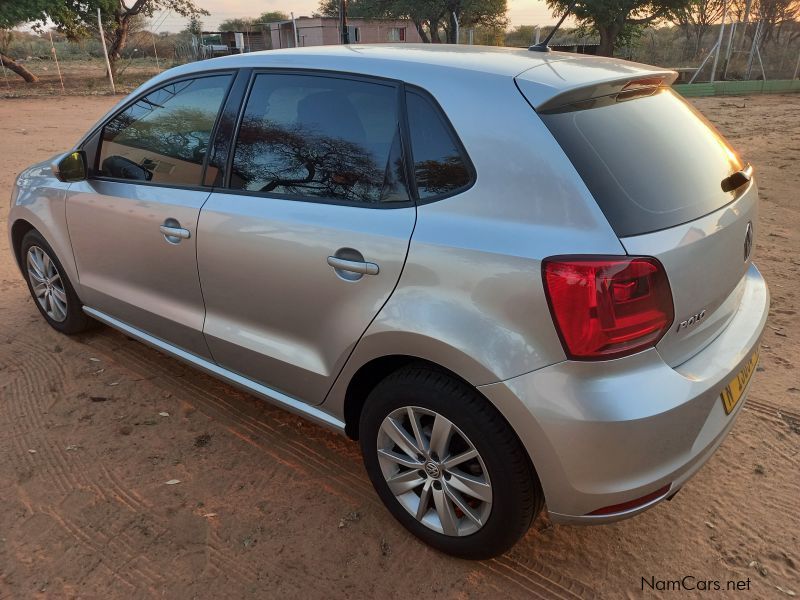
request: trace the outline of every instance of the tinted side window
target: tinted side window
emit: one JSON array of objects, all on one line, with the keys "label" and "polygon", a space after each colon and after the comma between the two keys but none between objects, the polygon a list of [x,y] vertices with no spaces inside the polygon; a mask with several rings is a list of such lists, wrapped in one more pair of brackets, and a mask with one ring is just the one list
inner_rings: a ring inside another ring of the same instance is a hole
[{"label": "tinted side window", "polygon": [[258,74],[252,87],[236,143],[230,182],[230,188],[305,198],[320,198],[369,204],[409,200],[403,170],[402,146],[400,140],[396,88],[389,85],[313,75]]},{"label": "tinted side window", "polygon": [[452,130],[445,121],[439,109],[427,98],[415,92],[407,92],[406,98],[415,176],[419,198],[424,199],[447,194],[470,184],[470,171],[453,136]]},{"label": "tinted side window", "polygon": [[226,93],[231,75],[206,77],[169,84],[143,97],[113,119],[103,129],[99,162],[100,175],[124,179],[186,185],[200,185],[204,159],[215,120]]}]

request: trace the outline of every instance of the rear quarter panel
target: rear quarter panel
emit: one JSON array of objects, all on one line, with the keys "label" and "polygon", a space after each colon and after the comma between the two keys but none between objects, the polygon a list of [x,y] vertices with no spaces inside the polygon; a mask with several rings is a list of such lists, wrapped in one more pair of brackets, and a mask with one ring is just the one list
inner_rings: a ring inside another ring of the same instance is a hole
[{"label": "rear quarter panel", "polygon": [[410,82],[427,90],[437,99],[452,123],[476,169],[477,179],[470,189],[452,197],[420,205],[406,265],[395,292],[363,336],[325,402],[328,409],[339,414],[348,382],[359,367],[380,356],[402,354],[426,359],[449,369],[476,386],[504,380],[565,359],[545,301],[541,272],[541,260],[550,255],[585,253],[624,254],[624,249],[577,174],[544,125],[514,85],[513,78],[458,71],[447,75],[431,71],[429,78],[418,72]]}]

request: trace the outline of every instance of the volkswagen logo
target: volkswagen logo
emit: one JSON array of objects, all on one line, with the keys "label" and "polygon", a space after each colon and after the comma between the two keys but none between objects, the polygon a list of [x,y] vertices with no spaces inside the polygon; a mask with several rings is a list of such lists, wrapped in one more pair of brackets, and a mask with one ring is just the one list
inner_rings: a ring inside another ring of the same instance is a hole
[{"label": "volkswagen logo", "polygon": [[752,251],[753,239],[753,228],[751,220],[747,225],[746,229],[743,250],[744,248],[744,260],[746,263],[750,256]]},{"label": "volkswagen logo", "polygon": [[426,473],[432,478],[438,479],[441,474],[439,466],[435,463],[429,460],[424,466]]}]

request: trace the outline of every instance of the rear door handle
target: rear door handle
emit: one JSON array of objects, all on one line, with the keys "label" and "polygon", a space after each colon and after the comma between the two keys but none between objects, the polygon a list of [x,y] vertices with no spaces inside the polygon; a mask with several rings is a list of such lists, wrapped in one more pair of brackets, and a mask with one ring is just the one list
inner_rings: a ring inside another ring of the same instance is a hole
[{"label": "rear door handle", "polygon": [[379,266],[375,263],[363,261],[357,261],[344,259],[333,256],[329,256],[327,259],[327,264],[338,271],[346,271],[365,275],[377,275],[379,272]]}]

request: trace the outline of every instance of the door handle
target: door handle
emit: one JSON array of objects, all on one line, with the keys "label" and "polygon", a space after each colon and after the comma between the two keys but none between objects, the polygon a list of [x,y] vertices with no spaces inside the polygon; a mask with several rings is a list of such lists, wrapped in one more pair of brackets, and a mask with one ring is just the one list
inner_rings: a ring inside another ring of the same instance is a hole
[{"label": "door handle", "polygon": [[164,236],[167,242],[174,244],[178,243],[183,239],[187,239],[191,237],[191,234],[189,230],[181,227],[179,223],[173,219],[169,219],[165,224],[159,226],[159,230]]},{"label": "door handle", "polygon": [[339,258],[335,256],[329,256],[327,259],[327,264],[338,271],[345,271],[365,275],[377,275],[379,272],[379,266],[376,264],[371,262],[350,260]]}]

